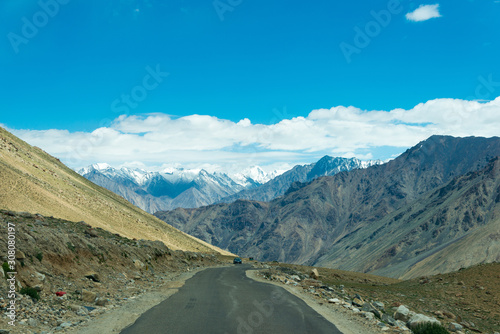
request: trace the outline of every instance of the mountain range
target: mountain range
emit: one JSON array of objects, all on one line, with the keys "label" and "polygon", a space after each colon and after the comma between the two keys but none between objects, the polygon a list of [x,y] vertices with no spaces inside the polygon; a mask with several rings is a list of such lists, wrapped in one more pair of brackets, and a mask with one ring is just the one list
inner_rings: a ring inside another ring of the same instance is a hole
[{"label": "mountain range", "polygon": [[133,169],[124,167],[117,169],[104,163],[96,164],[80,169],[78,173],[93,182],[125,198],[133,204],[150,213],[178,208],[195,208],[219,202],[232,202],[237,199],[270,200],[283,195],[293,182],[306,182],[323,175],[332,175],[342,171],[346,171],[357,168],[364,168],[371,165],[382,163],[378,161],[363,161],[353,158],[334,158],[326,156],[316,163],[296,166],[292,170],[284,172],[276,171],[268,174],[261,167],[255,166],[233,175],[217,172],[210,173],[202,169],[169,168],[159,172],[153,172],[140,169]]},{"label": "mountain range", "polygon": [[[138,239],[157,240],[161,241],[171,249],[178,250],[212,253],[228,253],[176,229],[162,221],[138,208],[114,193],[94,184],[67,167],[56,158],[51,156],[39,148],[30,145],[0,127],[0,209],[29,213],[64,219],[75,222],[83,221],[90,226],[103,229],[131,239]],[[27,242],[24,236],[19,236],[19,242]]]},{"label": "mountain range", "polygon": [[251,189],[246,189],[241,191],[236,194],[223,198],[220,202],[224,202],[228,203],[233,202],[239,199],[246,199],[258,201],[269,201],[283,195],[290,187],[295,182],[308,182],[322,176],[330,176],[345,171],[349,171],[355,169],[366,168],[370,166],[381,164],[383,161],[377,160],[362,161],[356,158],[348,158],[325,156],[315,163],[304,165],[298,165],[258,187]]},{"label": "mountain range", "polygon": [[269,202],[241,200],[231,203],[222,203],[196,209],[178,209],[167,212],[157,212],[156,216],[190,234],[235,253],[260,259],[302,264],[317,265],[406,278],[419,275],[450,271],[476,263],[499,261],[500,233],[500,218],[498,214],[499,186],[498,160],[494,158],[500,155],[500,138],[432,136],[387,163],[322,177],[304,183],[296,182],[281,196]]}]

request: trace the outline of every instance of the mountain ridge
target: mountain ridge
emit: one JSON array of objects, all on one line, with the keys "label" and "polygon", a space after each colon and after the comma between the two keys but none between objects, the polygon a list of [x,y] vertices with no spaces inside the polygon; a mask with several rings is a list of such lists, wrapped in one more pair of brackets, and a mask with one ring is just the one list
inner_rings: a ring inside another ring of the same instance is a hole
[{"label": "mountain ridge", "polygon": [[13,211],[37,213],[47,216],[52,216],[72,221],[83,221],[94,227],[99,227],[111,232],[130,238],[154,240],[159,240],[165,243],[170,249],[214,253],[229,253],[208,244],[174,228],[151,215],[132,205],[126,200],[110,191],[94,184],[81,176],[39,148],[33,147],[0,127],[0,208]]},{"label": "mountain ridge", "polygon": [[[261,202],[240,200],[231,204],[221,204],[190,210],[178,210],[156,213],[158,217],[191,234],[240,254],[266,260],[312,265],[338,249],[334,246],[342,242],[357,245],[355,234],[371,226],[378,226],[384,217],[419,199],[423,195],[445,184],[456,177],[485,168],[491,159],[500,155],[500,137],[487,138],[475,137],[457,138],[449,136],[433,136],[409,149],[398,157],[382,165],[377,165],[364,169],[356,169],[331,176],[324,176],[307,183],[295,183],[284,196],[269,202]],[[329,267],[329,262],[325,260],[320,263]]]}]

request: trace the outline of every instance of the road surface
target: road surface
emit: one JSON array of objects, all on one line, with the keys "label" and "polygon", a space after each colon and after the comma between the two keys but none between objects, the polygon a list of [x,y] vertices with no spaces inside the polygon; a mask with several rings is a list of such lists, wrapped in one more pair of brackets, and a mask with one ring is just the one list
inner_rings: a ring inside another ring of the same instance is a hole
[{"label": "road surface", "polygon": [[190,279],[186,283],[177,293],[145,313],[131,326],[123,330],[120,334],[160,334],[164,333],[173,334],[258,334],[269,333],[276,334],[298,334],[315,333],[342,334],[336,327],[308,306],[301,300],[280,287],[273,285],[254,281],[246,276],[245,271],[252,268],[248,265],[235,265],[232,267],[207,269],[200,272]]}]

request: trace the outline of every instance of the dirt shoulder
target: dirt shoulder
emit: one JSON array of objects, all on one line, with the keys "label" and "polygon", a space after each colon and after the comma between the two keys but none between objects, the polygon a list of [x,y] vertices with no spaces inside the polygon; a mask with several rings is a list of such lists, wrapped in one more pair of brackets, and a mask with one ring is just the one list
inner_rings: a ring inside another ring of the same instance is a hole
[{"label": "dirt shoulder", "polygon": [[249,270],[246,272],[248,277],[256,281],[275,285],[281,287],[301,299],[314,310],[330,322],[336,326],[339,330],[345,334],[358,334],[360,333],[371,334],[388,333],[384,331],[374,323],[354,314],[345,308],[334,304],[325,303],[324,299],[317,298],[304,290],[302,287],[290,285],[268,280],[258,275],[259,270]]},{"label": "dirt shoulder", "polygon": [[174,278],[157,289],[145,293],[139,296],[129,298],[127,302],[115,308],[109,308],[102,314],[85,324],[77,328],[61,331],[61,333],[90,334],[113,333],[118,333],[135,322],[142,314],[159,304],[174,294],[184,285],[187,280],[191,278],[197,273],[208,268],[199,268],[199,269],[183,273]]}]

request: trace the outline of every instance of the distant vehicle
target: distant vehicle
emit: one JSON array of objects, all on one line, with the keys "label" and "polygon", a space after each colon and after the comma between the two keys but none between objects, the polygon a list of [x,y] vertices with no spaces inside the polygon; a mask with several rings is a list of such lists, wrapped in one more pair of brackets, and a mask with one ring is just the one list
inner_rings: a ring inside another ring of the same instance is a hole
[{"label": "distant vehicle", "polygon": [[254,261],[254,258],[252,257],[249,258],[250,261]]},{"label": "distant vehicle", "polygon": [[242,262],[241,258],[237,257],[233,260],[233,264],[242,264]]}]

